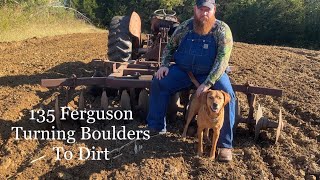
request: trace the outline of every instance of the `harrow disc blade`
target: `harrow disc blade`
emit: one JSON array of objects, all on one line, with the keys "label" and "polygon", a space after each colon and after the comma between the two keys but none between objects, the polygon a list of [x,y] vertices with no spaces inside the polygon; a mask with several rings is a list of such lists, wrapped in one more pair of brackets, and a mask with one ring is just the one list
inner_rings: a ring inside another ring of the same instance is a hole
[{"label": "harrow disc blade", "polygon": [[258,107],[257,112],[255,117],[256,125],[258,122],[263,116],[262,108],[260,104],[258,104]]},{"label": "harrow disc blade", "polygon": [[148,93],[144,88],[139,94],[138,104],[140,115],[142,120],[145,120],[147,116],[149,105],[149,97]]},{"label": "harrow disc blade", "polygon": [[256,141],[258,139],[260,131],[263,127],[263,125],[265,118],[264,120],[263,116],[262,108],[259,103],[258,106],[257,112],[255,118],[256,123],[255,128],[255,136],[254,140]]},{"label": "harrow disc blade", "polygon": [[279,116],[279,120],[277,129],[276,134],[276,138],[275,143],[277,143],[279,139],[281,132],[284,126],[283,120],[282,117],[282,112],[280,108]]},{"label": "harrow disc blade", "polygon": [[120,104],[121,108],[124,110],[131,110],[130,97],[126,90],[123,90],[121,95]]},{"label": "harrow disc blade", "polygon": [[108,98],[105,90],[104,90],[101,97],[101,108],[106,111],[108,108]]},{"label": "harrow disc blade", "polygon": [[58,95],[55,100],[55,124],[56,122],[57,129],[61,129],[60,113],[59,100],[58,101],[59,96]]},{"label": "harrow disc blade", "polygon": [[84,98],[83,91],[82,89],[80,95],[79,100],[79,104],[78,109],[80,110],[84,110]]}]

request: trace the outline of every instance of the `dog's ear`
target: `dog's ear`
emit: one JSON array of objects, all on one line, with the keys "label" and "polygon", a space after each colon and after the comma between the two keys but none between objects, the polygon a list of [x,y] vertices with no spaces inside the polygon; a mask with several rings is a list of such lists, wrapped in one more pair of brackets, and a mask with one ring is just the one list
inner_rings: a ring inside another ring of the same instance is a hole
[{"label": "dog's ear", "polygon": [[229,103],[231,98],[229,94],[224,91],[221,90],[222,94],[223,92],[224,98],[224,106]]}]

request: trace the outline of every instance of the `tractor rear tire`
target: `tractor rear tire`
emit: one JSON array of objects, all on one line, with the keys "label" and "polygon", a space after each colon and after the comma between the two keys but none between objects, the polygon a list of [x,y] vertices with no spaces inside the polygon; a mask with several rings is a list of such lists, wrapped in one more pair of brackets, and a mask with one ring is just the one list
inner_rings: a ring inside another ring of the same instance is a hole
[{"label": "tractor rear tire", "polygon": [[130,17],[128,16],[116,16],[112,18],[110,25],[108,39],[108,58],[110,61],[121,62],[125,62],[131,59],[132,51],[132,39],[131,35],[129,31],[129,25]]}]

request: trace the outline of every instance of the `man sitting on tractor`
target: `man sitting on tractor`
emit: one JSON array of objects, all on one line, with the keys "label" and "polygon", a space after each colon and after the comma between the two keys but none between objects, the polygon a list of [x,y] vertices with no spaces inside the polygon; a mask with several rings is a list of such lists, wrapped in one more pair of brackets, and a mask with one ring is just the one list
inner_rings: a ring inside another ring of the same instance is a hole
[{"label": "man sitting on tractor", "polygon": [[[158,133],[162,133],[166,132],[166,119],[165,119],[169,98],[177,92],[192,86],[192,82],[187,72],[192,72],[197,81],[201,83],[196,92],[197,97],[211,88],[217,90],[222,90],[228,93],[231,98],[230,103],[225,108],[225,118],[218,143],[219,153],[217,158],[221,161],[232,161],[232,155],[233,127],[235,120],[235,94],[233,90],[228,76],[225,72],[229,61],[233,44],[232,34],[230,29],[226,23],[216,19],[215,15],[216,9],[215,0],[196,0],[196,4],[194,7],[194,17],[180,24],[171,37],[163,52],[162,63],[152,82],[149,107],[149,113],[147,117],[148,127],[151,131]],[[170,60],[174,60],[175,64],[170,66]]]}]

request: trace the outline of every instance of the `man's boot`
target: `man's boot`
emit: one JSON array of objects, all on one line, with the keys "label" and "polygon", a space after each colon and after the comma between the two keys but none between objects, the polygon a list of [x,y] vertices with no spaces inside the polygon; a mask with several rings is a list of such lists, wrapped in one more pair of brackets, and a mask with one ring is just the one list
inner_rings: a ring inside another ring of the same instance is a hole
[{"label": "man's boot", "polygon": [[232,161],[232,149],[228,148],[221,148],[219,149],[218,160],[224,162],[228,162]]}]

